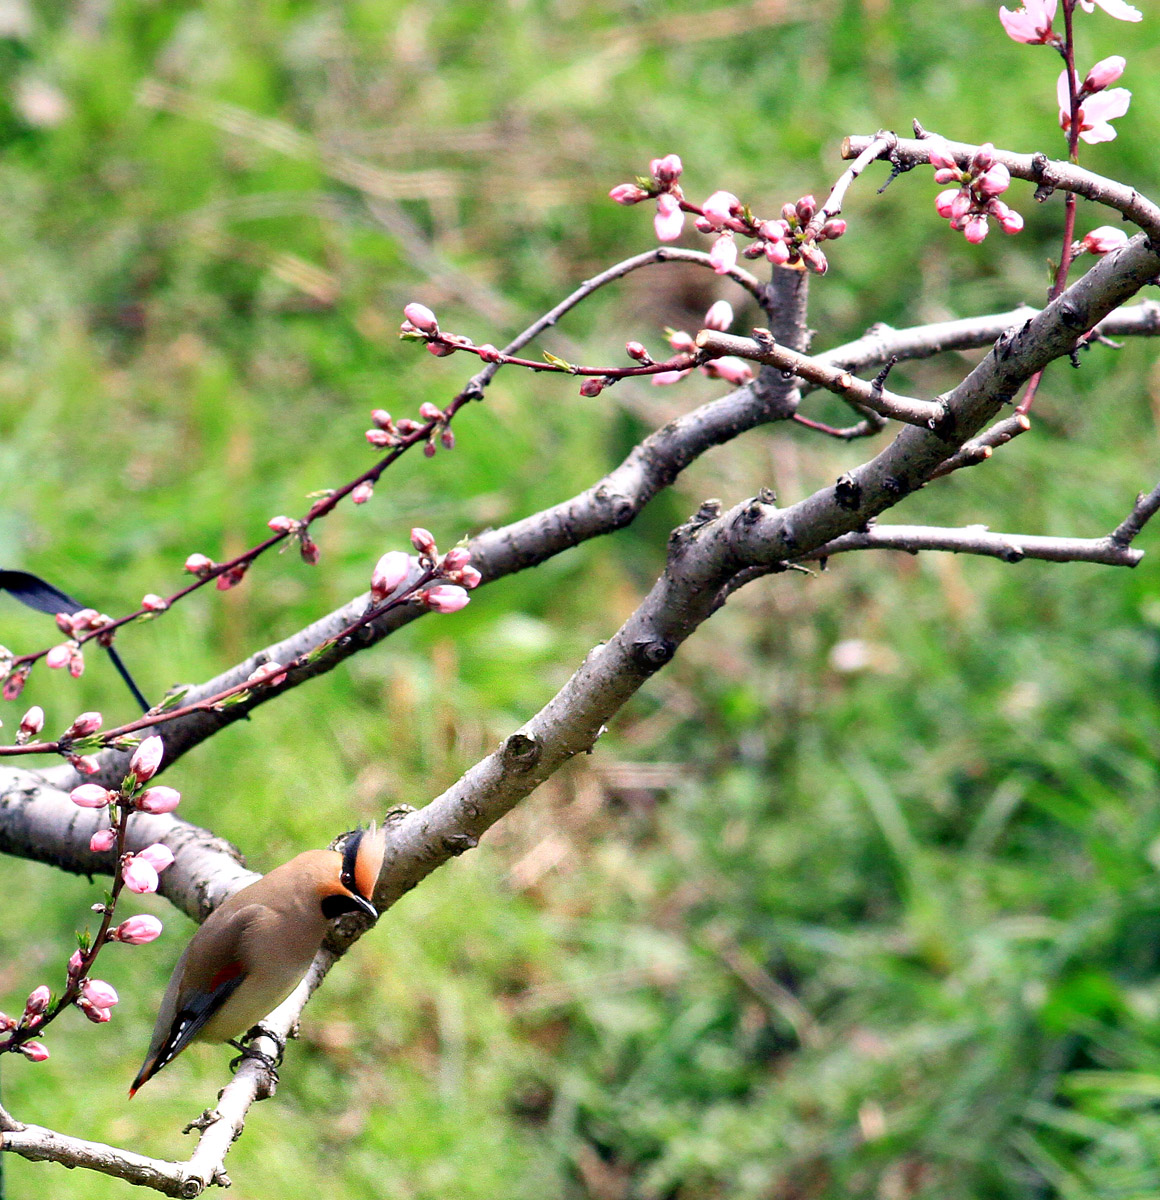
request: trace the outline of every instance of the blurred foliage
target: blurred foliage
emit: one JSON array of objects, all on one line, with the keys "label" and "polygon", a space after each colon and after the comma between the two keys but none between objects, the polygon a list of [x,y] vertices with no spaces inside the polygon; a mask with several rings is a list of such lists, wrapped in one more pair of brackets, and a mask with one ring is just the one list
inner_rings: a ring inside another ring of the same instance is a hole
[{"label": "blurred foliage", "polygon": [[[839,559],[824,574],[767,579],[740,594],[619,719],[593,756],[560,773],[472,853],[408,896],[338,970],[310,1009],[275,1100],[258,1107],[228,1163],[238,1197],[776,1200],[1147,1197],[1160,1192],[1160,808],[1156,805],[1160,606],[1153,555],[1137,570],[885,556]],[[406,414],[455,393],[467,370],[395,340],[402,304],[421,298],[454,330],[499,343],[595,268],[651,245],[651,215],[604,199],[657,153],[680,152],[694,198],[724,186],[765,213],[834,179],[841,136],[921,122],[949,136],[1059,154],[1053,53],[1007,40],[991,3],[904,0],[407,3],[382,0],[0,0],[0,565],[34,570],[115,615],[178,584],[187,553],[233,554],[261,537],[266,519],[363,470],[368,409]],[[486,590],[459,616],[428,620],[226,732],[170,771],[187,817],[232,838],[261,870],[401,801],[424,803],[537,708],[631,609],[663,561],[665,532],[710,494],[732,502],[768,484],[793,501],[868,453],[778,428],[705,456],[630,529]],[[575,493],[613,465],[642,433],[714,393],[707,379],[664,390],[625,384],[591,402],[556,381],[502,374],[485,402],[461,414],[456,451],[400,463],[364,509],[338,512],[320,531],[322,566],[266,559],[237,591],[199,595],[118,642],[148,694],[211,675],[365,588],[372,562],[420,520],[446,545]],[[906,500],[899,517],[1051,534],[1104,534],[1157,474],[1155,350],[1140,342],[1052,368],[1037,401],[1034,431],[974,469]],[[853,189],[830,275],[812,290],[818,347],[837,344],[879,319],[898,325],[1041,300],[1062,206],[1011,188],[1028,230],[972,249],[933,215],[930,176],[902,177],[879,197],[879,168]],[[124,1000],[107,1028],[63,1018],[46,1065],[4,1062],[4,1099],[21,1118],[169,1158],[190,1152],[178,1131],[220,1087],[226,1051],[193,1050],[128,1105],[124,1098],[188,922],[171,914],[164,940],[102,960]],[[718,279],[665,267],[609,289],[544,339],[544,347],[591,361],[620,362],[626,331],[659,348],[664,324],[692,328],[712,298],[741,299]],[[99,889],[45,867],[6,860],[0,978],[9,1011],[40,981],[57,982],[80,915]],[[1084,163],[1155,193],[1160,25],[1124,23],[1080,16],[1082,64],[1122,50],[1134,99],[1116,142],[1084,150]],[[25,693],[61,728],[82,708],[126,720],[132,707],[107,663],[94,659],[79,683],[36,672]],[[5,1159],[10,1195],[124,1196],[118,1182]],[[24,651],[55,638],[47,620],[3,602],[0,641]],[[962,370],[963,359],[899,367],[899,385],[935,395]],[[809,414],[839,420],[841,409],[811,397]],[[1081,232],[1108,219],[1083,205]]]}]

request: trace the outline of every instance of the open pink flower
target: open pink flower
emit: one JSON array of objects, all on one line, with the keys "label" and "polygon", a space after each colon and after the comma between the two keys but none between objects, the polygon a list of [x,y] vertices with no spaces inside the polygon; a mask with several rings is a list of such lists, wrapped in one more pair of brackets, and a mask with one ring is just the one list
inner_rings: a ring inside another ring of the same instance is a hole
[{"label": "open pink flower", "polygon": [[1080,6],[1085,13],[1092,13],[1097,5],[1108,15],[1116,19],[1132,22],[1142,21],[1142,13],[1122,0],[1079,0]]},{"label": "open pink flower", "polygon": [[[1110,88],[1085,98],[1079,109],[1079,137],[1090,144],[1113,140],[1118,135],[1109,122],[1126,114],[1130,104],[1131,92],[1124,88]],[[1067,133],[1071,126],[1070,100],[1066,68],[1058,77],[1057,88],[1061,128]]]},{"label": "open pink flower", "polygon": [[1052,40],[1053,35],[1051,25],[1057,9],[1057,0],[1026,0],[1025,6],[1017,11],[1011,11],[1004,7],[1000,8],[1000,20],[1009,37],[1019,42],[1029,44],[1042,44]]}]

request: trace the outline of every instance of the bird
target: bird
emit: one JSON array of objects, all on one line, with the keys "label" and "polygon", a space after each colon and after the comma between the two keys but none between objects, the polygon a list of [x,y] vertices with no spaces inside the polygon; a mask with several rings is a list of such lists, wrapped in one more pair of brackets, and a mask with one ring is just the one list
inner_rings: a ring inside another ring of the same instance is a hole
[{"label": "bird", "polygon": [[301,982],[323,941],[330,921],[346,913],[360,912],[374,920],[379,916],[372,899],[384,853],[384,832],[373,825],[347,835],[343,850],[307,850],[241,890],[217,907],[197,930],[177,963],[160,1006],[148,1053],[129,1091],[129,1097],[195,1040],[231,1042],[271,1012]]}]

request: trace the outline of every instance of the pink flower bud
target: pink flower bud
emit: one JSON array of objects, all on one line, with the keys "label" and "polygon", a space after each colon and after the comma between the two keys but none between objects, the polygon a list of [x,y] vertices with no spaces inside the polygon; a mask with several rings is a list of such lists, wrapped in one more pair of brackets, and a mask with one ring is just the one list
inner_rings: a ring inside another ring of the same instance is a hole
[{"label": "pink flower bud", "polygon": [[797,210],[795,205],[788,202],[782,205],[781,214],[781,218],[791,229],[796,228],[799,223],[798,218]]},{"label": "pink flower bud", "polygon": [[972,205],[972,198],[969,192],[964,189],[960,189],[952,200],[950,208],[952,218],[961,218],[967,216],[971,209]]},{"label": "pink flower bud", "polygon": [[67,739],[86,737],[100,730],[103,723],[102,713],[91,711],[83,713],[74,720],[63,736]]},{"label": "pink flower bud", "polygon": [[103,1008],[113,1008],[119,1001],[118,994],[113,986],[102,980],[90,978],[84,981],[81,993],[84,999],[95,1006]]},{"label": "pink flower bud", "polygon": [[680,158],[675,154],[669,154],[661,158],[652,160],[650,166],[652,175],[659,183],[669,185],[675,182],[682,173],[683,165]]},{"label": "pink flower bud", "polygon": [[42,1062],[48,1059],[50,1056],[48,1049],[41,1043],[30,1041],[21,1044],[18,1048],[21,1053],[32,1062]]},{"label": "pink flower bud", "polygon": [[13,701],[19,698],[31,669],[30,664],[25,664],[9,673],[4,679],[0,695],[4,700]]},{"label": "pink flower bud", "polygon": [[162,922],[152,915],[142,914],[128,918],[113,930],[111,935],[114,939],[123,943],[132,945],[148,943],[156,939],[163,930]]},{"label": "pink flower bud", "polygon": [[351,492],[351,499],[354,504],[359,505],[364,504],[372,498],[373,494],[373,485],[369,482],[364,482],[357,485]]},{"label": "pink flower bud", "polygon": [[68,961],[67,966],[67,972],[70,977],[74,977],[79,975],[84,965],[84,956],[79,948],[73,952]]},{"label": "pink flower bud", "polygon": [[315,541],[308,534],[304,533],[300,536],[299,543],[299,550],[301,559],[309,565],[317,565],[320,559],[320,549]]},{"label": "pink flower bud", "polygon": [[935,208],[939,216],[945,219],[950,219],[953,214],[953,206],[955,198],[960,195],[960,189],[956,187],[947,189],[939,193],[935,200]]},{"label": "pink flower bud", "polygon": [[407,320],[417,329],[423,332],[433,334],[438,332],[438,322],[432,310],[421,304],[413,302],[406,305],[404,309],[404,314]]},{"label": "pink flower bud", "polygon": [[290,533],[299,526],[297,521],[285,515],[279,515],[268,520],[267,524],[270,529],[277,533]]},{"label": "pink flower bud", "polygon": [[428,401],[422,403],[420,407],[420,416],[426,421],[437,420],[441,420],[444,415],[443,411],[433,403]]},{"label": "pink flower bud", "polygon": [[184,570],[199,577],[204,577],[215,565],[214,561],[203,554],[197,553],[189,555],[184,564]]},{"label": "pink flower bud", "polygon": [[1004,232],[1010,235],[1019,233],[1024,228],[1024,219],[1019,213],[1010,209],[998,218],[999,223]]},{"label": "pink flower bud", "polygon": [[673,330],[669,336],[669,341],[670,345],[674,350],[692,353],[696,350],[696,345],[695,341],[690,334],[682,330]]},{"label": "pink flower bud", "polygon": [[68,669],[69,673],[72,678],[78,678],[83,675],[85,666],[83,654],[81,650],[78,646],[71,646],[68,664]]},{"label": "pink flower bud", "polygon": [[503,356],[499,350],[493,345],[488,342],[477,347],[477,351],[479,356],[482,361],[490,363],[496,363],[501,361]]},{"label": "pink flower bud", "polygon": [[819,240],[831,240],[842,236],[847,231],[847,223],[844,219],[836,218],[828,221],[824,224],[819,234]]},{"label": "pink flower bud", "polygon": [[432,534],[423,527],[414,527],[411,531],[410,538],[413,546],[420,555],[429,556],[434,556],[437,552],[436,542]]},{"label": "pink flower bud", "polygon": [[445,357],[449,356],[455,352],[456,347],[452,345],[443,343],[429,342],[427,345],[427,351],[436,357]]},{"label": "pink flower bud", "polygon": [[996,196],[1007,190],[1010,184],[1010,174],[1008,168],[1001,163],[995,163],[985,174],[980,177],[975,185],[981,195],[986,198]]},{"label": "pink flower bud", "polygon": [[584,380],[580,386],[579,390],[579,394],[584,397],[590,398],[599,395],[603,390],[605,386],[605,381],[603,377],[591,377]]},{"label": "pink flower bud", "polygon": [[135,775],[138,783],[144,783],[153,777],[160,765],[164,755],[164,741],[159,735],[152,735],[145,738],[134,751],[129,764],[129,771]]},{"label": "pink flower bud", "polygon": [[30,993],[25,1006],[25,1015],[31,1017],[38,1016],[47,1010],[51,997],[50,989],[45,985],[39,985]]},{"label": "pink flower bud", "polygon": [[32,706],[24,715],[21,720],[16,737],[17,744],[24,744],[43,729],[45,720],[43,709],[39,706]]},{"label": "pink flower bud", "polygon": [[783,240],[777,241],[766,241],[765,246],[765,256],[772,263],[776,265],[782,265],[789,261],[792,252],[790,246]]},{"label": "pink flower bud", "polygon": [[150,612],[158,612],[165,611],[168,607],[168,602],[163,598],[153,593],[149,593],[144,596],[141,602],[141,608]]},{"label": "pink flower bud", "polygon": [[68,760],[73,767],[80,773],[86,775],[91,775],[97,773],[100,768],[100,764],[97,758],[92,755],[79,756],[69,755]]},{"label": "pink flower bud", "polygon": [[94,1023],[107,1023],[111,1018],[111,1011],[106,1008],[101,1008],[92,1004],[81,997],[76,1002],[77,1006],[86,1017],[88,1019]]},{"label": "pink flower bud", "polygon": [[620,205],[630,206],[649,198],[649,193],[637,185],[630,183],[625,183],[613,187],[609,193],[610,198]]},{"label": "pink flower bud", "polygon": [[651,362],[651,358],[645,346],[638,341],[631,340],[626,343],[625,349],[628,356],[638,362],[647,363]]},{"label": "pink flower bud", "polygon": [[411,561],[406,553],[399,551],[393,551],[385,554],[379,559],[372,573],[371,584],[372,599],[376,603],[382,602],[403,583],[409,573]]},{"label": "pink flower bud", "polygon": [[477,587],[482,580],[482,574],[473,566],[466,566],[457,572],[457,579],[464,588],[471,590]]},{"label": "pink flower bud", "polygon": [[683,370],[674,370],[659,372],[651,376],[651,381],[653,385],[662,386],[674,384],[684,378],[691,372],[688,368]]},{"label": "pink flower bud", "polygon": [[46,665],[53,670],[68,667],[72,652],[72,648],[67,642],[53,647],[48,652],[45,659]]},{"label": "pink flower bud", "polygon": [[1092,67],[1085,78],[1082,89],[1085,93],[1090,94],[1100,91],[1107,87],[1121,76],[1126,66],[1126,61],[1122,56],[1114,55],[1101,60]]},{"label": "pink flower bud", "polygon": [[139,894],[154,893],[157,889],[159,880],[157,871],[150,863],[137,856],[128,856],[122,867],[122,875],[125,885],[129,890]]},{"label": "pink flower bud", "polygon": [[393,426],[391,415],[388,411],[381,409],[376,409],[371,412],[372,422],[381,429],[388,430]]},{"label": "pink flower bud", "polygon": [[795,206],[796,213],[799,219],[802,223],[806,223],[813,218],[817,211],[817,204],[816,200],[812,194],[808,194],[798,200]]},{"label": "pink flower bud", "polygon": [[[140,811],[156,815],[171,812],[177,807],[180,801],[180,792],[168,786],[154,786],[144,791],[136,800],[136,806]],[[285,672],[281,677],[285,679]],[[278,664],[274,664],[276,670]]]},{"label": "pink flower bud", "polygon": [[972,157],[971,163],[972,173],[979,174],[987,172],[994,163],[994,145],[988,142],[981,145]]},{"label": "pink flower bud", "polygon": [[657,239],[663,242],[676,241],[680,236],[683,228],[684,214],[676,197],[669,193],[665,193],[657,197],[657,210],[654,220],[654,228]]},{"label": "pink flower bud", "polygon": [[731,219],[736,211],[740,211],[742,207],[738,197],[726,191],[717,191],[710,195],[702,206],[704,217],[717,229],[723,228]]},{"label": "pink flower bud", "polygon": [[722,331],[727,331],[734,321],[734,313],[731,304],[724,300],[718,300],[713,303],[706,313],[704,320],[705,327],[713,330]]},{"label": "pink flower bud", "polygon": [[743,360],[733,356],[724,356],[706,363],[703,368],[704,372],[711,377],[719,378],[738,387],[753,380],[754,374],[752,366]]},{"label": "pink flower bud", "polygon": [[113,793],[97,784],[83,784],[73,789],[70,793],[70,798],[74,804],[84,808],[104,808],[113,800]]},{"label": "pink flower bud", "polygon": [[960,180],[960,173],[956,170],[941,168],[935,171],[934,179],[936,183],[942,184]]},{"label": "pink flower bud", "polygon": [[440,442],[444,449],[449,450],[453,449],[455,445],[455,433],[448,427],[444,427],[440,434]]},{"label": "pink flower bud", "polygon": [[733,233],[728,231],[722,233],[715,241],[710,252],[709,259],[714,271],[719,274],[726,274],[736,266],[737,258],[737,249]]},{"label": "pink flower bud", "polygon": [[471,560],[471,552],[464,547],[455,547],[444,556],[442,567],[447,572],[462,570]]},{"label": "pink flower bud", "polygon": [[0,1033],[8,1032],[16,1027],[17,1022],[3,1012],[0,1012]]},{"label": "pink flower bud", "polygon": [[421,593],[420,598],[427,607],[434,611],[445,614],[454,613],[467,605],[470,598],[464,588],[456,585],[446,584],[437,584]]},{"label": "pink flower bud", "polygon": [[117,837],[115,830],[108,828],[96,831],[90,839],[90,850],[95,853],[104,853],[112,850],[116,843]]},{"label": "pink flower bud", "polygon": [[946,140],[940,137],[934,136],[924,140],[923,144],[928,152],[930,164],[935,168],[950,169],[957,169],[957,164],[949,145]]},{"label": "pink flower bud", "polygon": [[1089,232],[1082,240],[1082,248],[1092,254],[1104,254],[1124,246],[1128,240],[1128,236],[1125,231],[1111,226],[1102,226]]},{"label": "pink flower bud", "polygon": [[964,235],[967,241],[972,244],[979,244],[986,238],[988,231],[988,222],[986,217],[982,215],[976,215],[969,220],[964,229]]},{"label": "pink flower bud", "polygon": [[366,431],[365,437],[369,444],[378,447],[385,447],[391,445],[394,439],[392,434],[382,429],[374,428]]},{"label": "pink flower bud", "polygon": [[59,630],[68,636],[72,637],[75,632],[72,614],[64,613],[58,613],[53,616]]}]

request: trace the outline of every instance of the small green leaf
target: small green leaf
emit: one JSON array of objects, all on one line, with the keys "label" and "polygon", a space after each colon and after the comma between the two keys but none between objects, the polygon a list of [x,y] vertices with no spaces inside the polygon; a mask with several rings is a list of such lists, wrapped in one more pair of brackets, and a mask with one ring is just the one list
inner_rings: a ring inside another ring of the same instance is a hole
[{"label": "small green leaf", "polygon": [[577,372],[577,367],[567,361],[547,351],[543,351],[543,358],[551,365],[573,374]]}]

